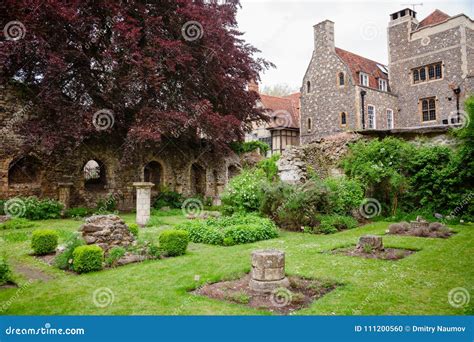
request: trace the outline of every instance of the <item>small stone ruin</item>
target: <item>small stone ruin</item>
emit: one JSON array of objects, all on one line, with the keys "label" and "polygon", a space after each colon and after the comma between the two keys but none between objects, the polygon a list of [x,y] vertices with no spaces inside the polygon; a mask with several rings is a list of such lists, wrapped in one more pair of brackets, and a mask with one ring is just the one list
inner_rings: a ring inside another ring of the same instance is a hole
[{"label": "small stone ruin", "polygon": [[369,235],[365,235],[367,236],[361,236],[357,245],[357,250],[361,251],[363,252],[367,250],[374,251],[383,251],[384,249],[382,238],[381,236]]},{"label": "small stone ruin", "polygon": [[89,217],[85,220],[85,224],[81,226],[80,230],[84,239],[87,244],[95,244],[101,247],[106,253],[115,246],[127,247],[133,244],[135,240],[134,236],[132,235],[124,221],[119,216],[113,215],[97,215]]},{"label": "small stone ruin", "polygon": [[423,217],[418,216],[416,219],[416,221],[411,221],[410,223],[410,227],[413,231],[413,229],[422,228],[429,228],[430,223],[422,218]]},{"label": "small stone ruin", "polygon": [[251,277],[249,283],[249,287],[253,290],[259,292],[271,292],[276,289],[283,287],[287,288],[290,284],[288,279],[285,276],[285,253],[277,250],[258,250],[253,252],[252,253],[252,264]]}]

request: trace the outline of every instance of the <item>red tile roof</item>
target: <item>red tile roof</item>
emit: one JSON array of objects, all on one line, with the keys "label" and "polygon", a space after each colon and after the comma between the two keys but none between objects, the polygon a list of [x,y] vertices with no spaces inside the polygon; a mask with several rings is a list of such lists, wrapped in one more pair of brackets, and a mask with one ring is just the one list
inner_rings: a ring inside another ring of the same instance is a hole
[{"label": "red tile roof", "polygon": [[420,28],[431,25],[435,25],[445,21],[451,17],[447,14],[437,9],[420,22],[417,28],[419,29]]},{"label": "red tile roof", "polygon": [[377,65],[385,66],[384,64],[380,63],[374,61],[353,53],[336,47],[335,49],[336,53],[344,62],[349,68],[356,83],[360,85],[359,76],[360,71],[369,75],[369,87],[373,88],[378,89],[378,78],[388,79],[388,77]]},{"label": "red tile roof", "polygon": [[262,105],[263,103],[264,108],[269,110],[268,114],[275,119],[269,123],[269,128],[292,128],[299,129],[300,113],[300,107],[299,103],[300,93],[296,93],[283,97],[269,96],[271,95],[260,94]]}]

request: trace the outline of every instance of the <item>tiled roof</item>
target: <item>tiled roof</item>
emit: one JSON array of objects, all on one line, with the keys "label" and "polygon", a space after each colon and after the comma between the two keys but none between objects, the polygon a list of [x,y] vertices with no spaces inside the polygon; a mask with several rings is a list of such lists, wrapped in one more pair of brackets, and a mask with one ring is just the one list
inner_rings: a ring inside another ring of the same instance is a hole
[{"label": "tiled roof", "polygon": [[374,61],[353,53],[336,47],[335,49],[336,53],[344,62],[349,68],[357,85],[360,84],[359,79],[359,73],[361,72],[365,73],[369,75],[369,87],[373,88],[378,89],[378,78],[388,79],[388,76],[377,66],[379,65],[385,67],[387,67],[383,64]]},{"label": "tiled roof", "polygon": [[445,21],[451,17],[447,14],[437,9],[420,22],[417,28],[419,29],[420,28],[431,25],[435,25]]},{"label": "tiled roof", "polygon": [[299,129],[300,113],[299,103],[300,93],[295,93],[284,97],[269,96],[271,95],[260,94],[262,104],[264,108],[269,110],[268,114],[274,118],[269,124],[269,128],[292,128]]}]

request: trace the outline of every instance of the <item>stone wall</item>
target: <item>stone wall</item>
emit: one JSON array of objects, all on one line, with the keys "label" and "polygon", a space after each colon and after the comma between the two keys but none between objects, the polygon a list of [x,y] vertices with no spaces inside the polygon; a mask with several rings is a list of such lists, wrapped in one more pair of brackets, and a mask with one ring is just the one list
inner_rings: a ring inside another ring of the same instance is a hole
[{"label": "stone wall", "polygon": [[[232,153],[224,157],[218,157],[205,146],[178,146],[174,143],[166,142],[138,150],[131,159],[125,162],[123,158],[123,150],[119,141],[87,140],[67,156],[47,155],[35,150],[25,156],[21,150],[22,138],[14,133],[14,128],[22,122],[32,110],[19,104],[18,97],[3,88],[0,92],[0,147],[0,200],[17,196],[34,196],[59,199],[60,184],[70,183],[70,205],[94,207],[98,202],[112,195],[117,200],[119,209],[127,210],[135,208],[135,190],[132,184],[138,181],[145,181],[145,166],[152,161],[158,162],[160,166],[160,186],[179,192],[187,196],[201,195],[205,197],[212,197],[216,203],[229,179],[230,170],[240,170],[240,158]],[[84,175],[84,166],[90,159],[100,163],[101,182],[90,187]],[[27,175],[33,171],[30,166],[18,167],[25,158],[37,160],[37,175]],[[13,184],[11,175],[16,170],[23,173],[32,180]],[[196,179],[201,179],[203,185],[198,189],[201,193],[197,195]],[[201,174],[192,173],[193,165],[199,165],[193,169],[200,170]]]}]

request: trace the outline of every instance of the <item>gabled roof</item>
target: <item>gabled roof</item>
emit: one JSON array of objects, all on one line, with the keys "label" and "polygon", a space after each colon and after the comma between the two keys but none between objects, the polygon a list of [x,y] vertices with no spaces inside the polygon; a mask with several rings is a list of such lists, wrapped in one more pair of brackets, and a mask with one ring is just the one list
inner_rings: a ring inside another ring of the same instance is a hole
[{"label": "gabled roof", "polygon": [[381,70],[381,68],[387,68],[384,64],[377,62],[353,53],[336,47],[335,49],[336,53],[344,62],[350,70],[355,80],[356,84],[359,84],[359,73],[361,72],[365,73],[369,75],[369,87],[377,89],[378,87],[378,78],[388,79],[388,75]]},{"label": "gabled roof", "polygon": [[435,25],[445,21],[449,19],[450,17],[449,15],[437,9],[434,11],[424,19],[420,22],[417,28],[418,29],[426,26]]},{"label": "gabled roof", "polygon": [[296,93],[283,97],[279,97],[262,94],[260,94],[261,101],[264,108],[269,110],[268,115],[273,116],[274,120],[270,121],[269,126],[270,129],[275,128],[291,128],[298,129],[299,127],[300,115],[299,100],[301,93]]}]

